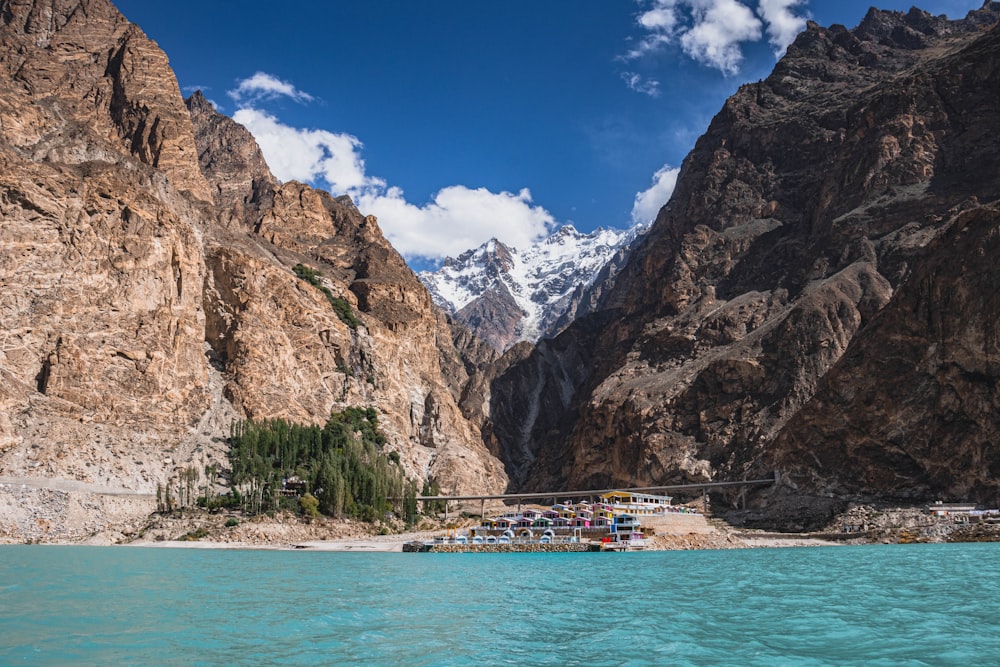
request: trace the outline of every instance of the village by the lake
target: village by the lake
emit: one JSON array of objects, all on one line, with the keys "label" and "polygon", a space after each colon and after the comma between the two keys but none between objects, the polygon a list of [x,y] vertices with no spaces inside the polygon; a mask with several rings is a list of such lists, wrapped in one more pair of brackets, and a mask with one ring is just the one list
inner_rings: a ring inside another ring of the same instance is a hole
[{"label": "village by the lake", "polygon": [[669,523],[683,522],[689,518],[693,529],[696,516],[703,520],[693,508],[672,505],[672,497],[624,491],[611,491],[600,495],[597,501],[561,502],[548,508],[534,507],[519,508],[493,517],[484,517],[480,525],[463,532],[453,530],[430,541],[418,541],[405,544],[404,551],[480,551],[484,552],[642,550],[647,547],[646,532]]}]

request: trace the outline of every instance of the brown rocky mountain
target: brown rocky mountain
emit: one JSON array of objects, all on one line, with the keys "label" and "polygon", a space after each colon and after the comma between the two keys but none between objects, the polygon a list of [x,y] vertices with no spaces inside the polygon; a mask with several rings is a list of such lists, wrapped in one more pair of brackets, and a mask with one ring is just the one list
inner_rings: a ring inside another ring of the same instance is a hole
[{"label": "brown rocky mountain", "polygon": [[594,312],[514,362],[492,382],[490,432],[516,486],[527,489],[658,484],[783,473],[784,484],[757,496],[755,521],[793,525],[821,521],[847,497],[930,499],[938,496],[996,503],[1000,413],[997,278],[993,265],[998,227],[994,203],[1000,196],[1000,104],[1000,4],[989,2],[963,20],[951,21],[915,9],[906,14],[871,10],[858,28],[807,26],[766,80],[743,86],[724,106],[683,164],[674,194]]},{"label": "brown rocky mountain", "polygon": [[[434,477],[448,491],[503,488],[506,481],[500,465],[483,447],[478,430],[464,419],[456,404],[466,378],[447,323],[432,305],[426,290],[383,236],[374,217],[361,215],[347,196],[338,198],[293,181],[279,186],[267,170],[248,132],[232,120],[205,110],[197,95],[190,100],[202,165],[210,183],[222,194],[231,180],[232,165],[248,165],[253,178],[245,181],[243,200],[219,198],[238,223],[213,227],[206,248],[208,275],[205,294],[206,338],[227,377],[226,394],[246,415],[257,418],[280,416],[306,422],[323,421],[331,410],[353,405],[374,405],[382,414],[382,427],[414,478]],[[303,281],[291,280],[289,267],[302,262],[322,270],[324,286],[358,313],[363,326],[354,327],[338,319],[323,293]]]},{"label": "brown rocky mountain", "polygon": [[[844,354],[839,363],[825,376],[813,398],[786,424],[764,461],[783,468],[791,479],[808,491],[835,498],[865,497],[920,501],[935,497],[975,500],[995,508],[1000,502],[1000,457],[996,451],[1000,426],[1000,326],[1000,271],[996,259],[1000,251],[1000,206],[977,206],[957,216],[945,234],[934,242],[932,252]],[[776,518],[764,513],[763,518],[773,523]],[[822,509],[824,504],[812,502],[813,509]]]},{"label": "brown rocky mountain", "polygon": [[[222,460],[230,421],[245,416],[323,422],[331,410],[356,405],[377,407],[391,447],[414,478],[435,477],[447,491],[501,489],[507,481],[501,465],[483,446],[477,427],[464,418],[457,405],[466,376],[444,319],[432,307],[427,292],[382,235],[375,218],[362,216],[351,203],[297,183],[277,183],[248,132],[195,96],[185,106],[165,54],[106,0],[0,0],[0,66],[6,81],[0,99],[0,391],[0,535],[47,539],[84,535],[126,525],[152,511],[155,488],[185,468]],[[361,324],[352,327],[339,318],[324,294],[292,273],[299,262],[320,271],[328,291],[348,303]]]}]

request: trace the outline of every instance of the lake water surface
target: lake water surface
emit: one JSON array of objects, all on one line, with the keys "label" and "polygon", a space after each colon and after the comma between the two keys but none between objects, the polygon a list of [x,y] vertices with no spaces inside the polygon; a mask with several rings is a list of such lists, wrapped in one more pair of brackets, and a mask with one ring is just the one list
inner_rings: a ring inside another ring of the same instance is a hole
[{"label": "lake water surface", "polygon": [[29,546],[0,546],[0,665],[323,665],[964,665],[1000,665],[1000,543],[596,554],[411,554]]}]

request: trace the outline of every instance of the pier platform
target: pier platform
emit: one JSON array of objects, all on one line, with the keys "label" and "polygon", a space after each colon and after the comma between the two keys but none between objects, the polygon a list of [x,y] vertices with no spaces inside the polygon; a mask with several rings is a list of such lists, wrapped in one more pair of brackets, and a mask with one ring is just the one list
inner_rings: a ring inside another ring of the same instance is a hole
[{"label": "pier platform", "polygon": [[462,553],[558,553],[581,552],[598,552],[602,550],[599,543],[582,542],[570,543],[509,543],[487,544],[433,544],[421,542],[411,542],[403,545],[403,552]]}]

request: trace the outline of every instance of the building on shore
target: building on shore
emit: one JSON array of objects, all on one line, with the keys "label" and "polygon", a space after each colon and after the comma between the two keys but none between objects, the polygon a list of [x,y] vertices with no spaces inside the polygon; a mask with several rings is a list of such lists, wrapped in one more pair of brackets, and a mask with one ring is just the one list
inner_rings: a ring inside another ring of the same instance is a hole
[{"label": "building on shore", "polygon": [[992,521],[1000,518],[1000,509],[980,509],[976,504],[966,503],[945,503],[940,500],[928,505],[927,511],[933,516],[941,518],[949,518],[956,523],[969,523],[975,521]]},{"label": "building on shore", "polygon": [[497,517],[483,517],[480,525],[470,529],[466,535],[438,536],[431,545],[467,547],[477,551],[479,546],[496,545],[564,544],[589,543],[597,545],[604,550],[642,549],[645,545],[643,517],[650,521],[659,516],[679,514],[697,514],[693,509],[672,506],[672,497],[628,492],[611,492],[602,495],[597,502],[558,503],[547,509],[526,508],[515,512],[509,511]]}]

